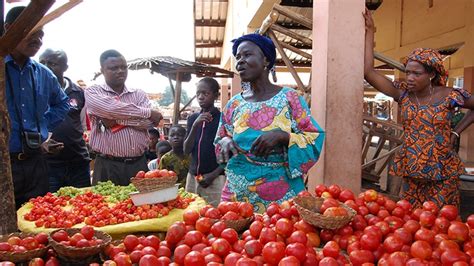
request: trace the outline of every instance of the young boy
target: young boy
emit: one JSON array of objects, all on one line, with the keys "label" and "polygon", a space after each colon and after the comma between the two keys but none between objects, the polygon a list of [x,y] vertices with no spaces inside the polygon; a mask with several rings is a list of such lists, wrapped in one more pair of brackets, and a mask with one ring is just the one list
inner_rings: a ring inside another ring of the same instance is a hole
[{"label": "young boy", "polygon": [[158,130],[155,128],[150,128],[149,130],[148,128],[149,139],[150,141],[148,149],[145,151],[145,155],[148,161],[149,161],[153,160],[157,158],[157,154],[156,147],[158,142],[160,138],[160,134]]},{"label": "young boy", "polygon": [[156,145],[156,159],[151,160],[148,164],[149,171],[150,170],[154,170],[158,169],[159,163],[159,161],[163,155],[170,151],[171,151],[172,148],[170,144],[167,140],[165,140],[158,142]]},{"label": "young boy", "polygon": [[187,129],[188,135],[184,144],[184,153],[193,155],[186,183],[186,191],[198,194],[215,207],[219,204],[221,197],[221,192],[225,182],[224,169],[219,166],[216,159],[214,141],[218,126],[221,113],[214,105],[215,100],[219,97],[219,84],[215,79],[206,77],[200,80],[197,85],[196,97],[201,108],[201,112],[192,114],[187,121]]},{"label": "young boy", "polygon": [[169,140],[172,150],[163,155],[160,160],[159,165],[159,169],[163,169],[172,170],[177,174],[178,178],[178,183],[180,183],[180,187],[185,187],[186,183],[186,178],[190,164],[191,158],[188,154],[184,154],[183,147],[186,131],[183,127],[176,125],[170,128],[169,135]]}]

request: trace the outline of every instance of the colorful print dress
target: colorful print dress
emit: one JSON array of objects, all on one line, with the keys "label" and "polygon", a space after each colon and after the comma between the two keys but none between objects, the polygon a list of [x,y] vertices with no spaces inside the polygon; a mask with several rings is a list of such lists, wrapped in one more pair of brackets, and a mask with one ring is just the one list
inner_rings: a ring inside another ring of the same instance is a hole
[{"label": "colorful print dress", "polygon": [[[469,93],[462,89],[453,89],[444,100],[430,105],[418,105],[410,100],[408,96],[408,91],[404,92],[398,102],[401,109],[401,114],[404,131],[404,141],[400,150],[395,156],[389,173],[393,175],[403,177],[402,196],[417,207],[421,207],[423,201],[433,201],[440,207],[447,204],[459,205],[459,177],[464,171],[463,163],[450,144],[451,128],[451,120],[454,114],[455,107],[464,105],[464,101],[470,97]],[[405,83],[396,83],[397,87],[404,89]]]},{"label": "colorful print dress", "polygon": [[[256,212],[264,212],[267,205],[272,202],[280,202],[292,198],[305,188],[303,177],[318,159],[322,148],[325,133],[310,115],[310,111],[305,101],[295,90],[288,88],[283,88],[276,95],[267,101],[257,102],[248,102],[239,94],[233,97],[226,106],[222,114],[215,141],[217,154],[221,148],[218,142],[224,137],[231,137],[239,148],[240,152],[232,157],[227,164],[226,169],[227,180],[222,193],[222,201],[246,201],[253,204]],[[267,158],[257,157],[249,153],[252,143],[261,135],[269,131],[278,129],[290,133],[289,145],[280,153],[273,153]]]}]

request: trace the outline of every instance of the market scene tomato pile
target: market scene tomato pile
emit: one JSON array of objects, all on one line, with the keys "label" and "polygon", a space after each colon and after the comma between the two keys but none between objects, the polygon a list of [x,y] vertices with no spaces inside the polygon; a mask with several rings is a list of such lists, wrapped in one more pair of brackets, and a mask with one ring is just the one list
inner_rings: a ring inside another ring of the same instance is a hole
[{"label": "market scene tomato pile", "polygon": [[[245,202],[222,202],[216,207],[207,205],[199,209],[184,210],[181,221],[173,222],[162,240],[155,234],[141,235],[129,234],[110,243],[101,251],[104,265],[294,265],[472,265],[474,261],[474,215],[470,215],[465,222],[461,220],[456,206],[446,205],[440,209],[432,202],[425,202],[422,207],[414,209],[407,200],[394,201],[373,190],[368,190],[357,195],[337,185],[317,185],[313,194],[304,190],[297,197],[322,197],[323,203],[319,211],[323,216],[334,217],[348,214],[338,209],[344,204],[357,212],[348,224],[334,230],[320,228],[301,218],[292,199],[279,204],[271,203],[264,214],[253,213],[253,205]],[[130,221],[153,218],[167,214],[157,211],[158,205],[135,207],[126,200],[116,204],[117,208],[105,209],[103,196],[88,191],[75,197],[49,195],[30,201],[35,205],[29,215],[37,220],[51,216],[51,225],[64,224],[68,219],[55,221],[53,213],[70,204],[74,206],[70,217],[76,217],[76,224],[93,217],[102,216],[92,222],[111,222],[104,210],[109,210],[113,217],[120,217],[123,212],[123,218],[116,223]],[[65,230],[56,230],[49,237],[62,245],[79,248],[102,244],[102,240],[93,237],[95,230],[100,230],[100,226],[84,225],[79,232],[69,236]],[[13,236],[0,243],[0,252],[19,253],[48,246],[48,236],[45,232],[23,238]],[[38,261],[43,260],[48,265],[59,265],[59,259],[51,247],[44,257],[34,259]],[[185,208],[187,202],[178,200],[159,207],[164,208]],[[251,218],[244,228],[236,228],[227,221],[242,221]],[[76,201],[84,204],[75,205]],[[90,264],[97,265],[98,261]]]}]

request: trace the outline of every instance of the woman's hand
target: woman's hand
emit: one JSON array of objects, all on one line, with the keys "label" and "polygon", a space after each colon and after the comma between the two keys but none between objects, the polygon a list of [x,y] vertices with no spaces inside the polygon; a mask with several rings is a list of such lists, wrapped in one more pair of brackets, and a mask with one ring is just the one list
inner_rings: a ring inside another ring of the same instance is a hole
[{"label": "woman's hand", "polygon": [[219,142],[220,147],[220,151],[217,155],[217,159],[218,163],[227,163],[231,157],[230,154],[231,153],[234,155],[238,154],[237,153],[237,149],[232,138],[228,137],[223,137]]},{"label": "woman's hand", "polygon": [[371,13],[367,8],[363,14],[365,20],[365,24],[366,32],[370,31],[374,32],[375,30],[375,26]]},{"label": "woman's hand", "polygon": [[275,131],[270,131],[263,134],[256,139],[253,143],[251,147],[250,152],[254,155],[267,158],[275,147],[284,147],[288,146],[289,140],[289,133],[284,131],[278,130],[273,130]]}]

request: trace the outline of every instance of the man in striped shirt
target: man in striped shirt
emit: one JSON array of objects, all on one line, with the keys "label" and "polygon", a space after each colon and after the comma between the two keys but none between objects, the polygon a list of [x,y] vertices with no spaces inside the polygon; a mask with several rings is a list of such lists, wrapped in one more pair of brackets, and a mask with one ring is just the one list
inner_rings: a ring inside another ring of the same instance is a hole
[{"label": "man in striped shirt", "polygon": [[147,171],[147,160],[144,154],[149,144],[148,129],[159,122],[162,118],[161,112],[151,109],[151,105],[145,92],[141,90],[129,88],[125,85],[128,71],[125,58],[116,50],[107,50],[100,55],[101,72],[104,76],[105,84],[91,86],[85,90],[86,107],[90,116],[92,128],[90,138],[90,145],[96,156],[92,183],[97,185],[97,182],[110,180],[117,185],[128,185],[131,177],[141,170]]}]

